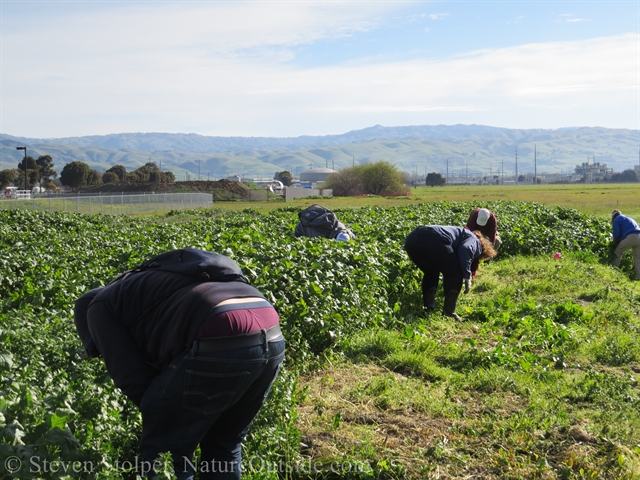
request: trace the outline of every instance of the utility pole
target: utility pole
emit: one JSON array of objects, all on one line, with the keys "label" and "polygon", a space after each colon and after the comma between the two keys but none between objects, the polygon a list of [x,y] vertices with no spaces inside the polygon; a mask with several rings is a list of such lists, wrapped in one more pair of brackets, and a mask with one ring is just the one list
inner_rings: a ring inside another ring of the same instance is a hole
[{"label": "utility pole", "polygon": [[501,167],[502,169],[501,176],[502,174],[502,178],[501,182],[503,186],[504,184],[504,161],[502,158],[502,163]]},{"label": "utility pole", "polygon": [[466,168],[465,179],[465,183],[468,184],[468,162],[466,162]]},{"label": "utility pole", "polygon": [[534,146],[534,184],[537,184],[537,151],[535,143]]},{"label": "utility pole", "polygon": [[517,152],[517,148],[516,146],[515,161],[515,168],[516,186],[518,182],[518,159]]},{"label": "utility pole", "polygon": [[446,169],[446,183],[449,183],[449,161],[447,158]]},{"label": "utility pole", "polygon": [[25,146],[20,146],[15,148],[18,150],[23,150],[24,152],[23,162],[24,168],[24,182],[25,186],[24,188],[25,192],[28,188],[27,187],[27,147]]},{"label": "utility pole", "polygon": [[201,178],[200,175],[200,160],[198,160],[198,180],[199,182]]}]

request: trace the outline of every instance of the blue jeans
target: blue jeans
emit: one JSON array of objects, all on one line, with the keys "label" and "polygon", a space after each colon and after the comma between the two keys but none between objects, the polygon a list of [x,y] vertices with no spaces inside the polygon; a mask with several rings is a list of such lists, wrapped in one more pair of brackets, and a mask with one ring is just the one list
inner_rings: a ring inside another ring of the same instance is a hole
[{"label": "blue jeans", "polygon": [[[143,421],[143,429],[140,447],[143,459],[151,465],[161,452],[171,452],[174,463],[174,470],[178,480],[192,480],[197,470],[201,479],[239,479],[241,474],[241,444],[254,418],[263,404],[278,373],[284,357],[285,344],[284,339],[253,347],[221,352],[197,352],[195,347],[175,358],[165,371],[155,378],[145,392],[140,405]],[[193,454],[199,444],[201,449],[201,459],[196,463],[193,459]]]}]

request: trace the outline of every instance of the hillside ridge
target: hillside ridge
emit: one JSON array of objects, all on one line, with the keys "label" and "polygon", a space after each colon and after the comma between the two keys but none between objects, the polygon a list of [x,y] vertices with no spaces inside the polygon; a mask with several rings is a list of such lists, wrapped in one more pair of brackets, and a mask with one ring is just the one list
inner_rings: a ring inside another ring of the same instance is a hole
[{"label": "hillside ridge", "polygon": [[497,171],[514,172],[517,151],[519,171],[572,172],[576,164],[595,161],[606,163],[617,172],[638,165],[638,130],[597,127],[570,127],[558,129],[511,129],[496,126],[460,125],[385,126],[377,125],[336,135],[285,137],[232,137],[208,136],[191,133],[128,133],[47,139],[0,135],[0,169],[15,168],[22,157],[16,146],[26,145],[30,156],[51,154],[57,169],[72,161],[83,161],[99,171],[119,163],[132,170],[150,161],[176,173],[178,179],[185,180],[199,173],[200,179],[223,178],[232,175],[273,175],[275,171],[290,170],[295,174],[312,167],[344,168],[359,163],[382,160],[390,161],[402,170],[423,174],[427,171]]}]

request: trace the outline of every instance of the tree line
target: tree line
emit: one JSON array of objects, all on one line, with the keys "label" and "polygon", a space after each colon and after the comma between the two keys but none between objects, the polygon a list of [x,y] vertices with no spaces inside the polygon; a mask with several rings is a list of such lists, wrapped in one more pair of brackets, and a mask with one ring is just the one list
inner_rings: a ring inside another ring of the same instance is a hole
[{"label": "tree line", "polygon": [[[66,164],[61,171],[59,180],[62,185],[75,189],[84,186],[92,186],[104,184],[125,183],[175,183],[175,175],[169,171],[161,171],[155,162],[149,162],[135,170],[128,172],[124,166],[116,165],[101,173],[90,167],[86,162],[75,161]],[[53,158],[49,155],[44,155],[35,160],[31,155],[20,161],[16,169],[7,169],[0,171],[0,190],[12,184],[29,190],[38,184],[46,190],[57,191],[57,187],[53,181],[59,175],[54,168]]]}]

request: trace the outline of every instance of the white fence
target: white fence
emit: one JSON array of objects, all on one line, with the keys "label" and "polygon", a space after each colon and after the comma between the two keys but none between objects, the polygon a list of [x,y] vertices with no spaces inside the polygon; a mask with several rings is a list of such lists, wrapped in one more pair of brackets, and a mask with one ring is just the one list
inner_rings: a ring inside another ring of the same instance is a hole
[{"label": "white fence", "polygon": [[153,194],[82,196],[65,197],[61,196],[35,197],[28,199],[9,199],[0,201],[0,208],[7,209],[25,209],[37,211],[62,211],[93,214],[141,214],[163,212],[172,210],[211,207],[213,203],[211,194],[203,193],[155,193]]},{"label": "white fence", "polygon": [[332,189],[319,189],[299,188],[285,187],[285,202],[298,198],[305,198],[311,196],[332,196]]}]

